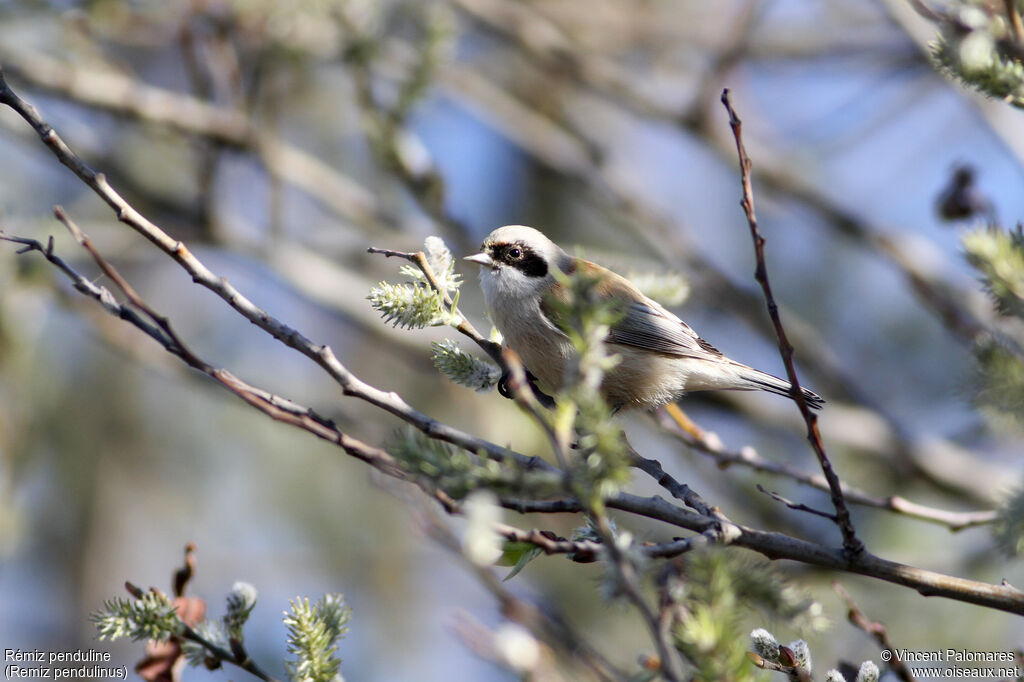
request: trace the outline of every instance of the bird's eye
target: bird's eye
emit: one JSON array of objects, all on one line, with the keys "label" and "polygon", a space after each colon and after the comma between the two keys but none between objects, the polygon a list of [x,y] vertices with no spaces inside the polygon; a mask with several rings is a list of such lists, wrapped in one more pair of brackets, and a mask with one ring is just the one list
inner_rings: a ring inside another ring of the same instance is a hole
[{"label": "bird's eye", "polygon": [[512,247],[507,251],[507,255],[510,260],[520,260],[523,256],[523,252],[521,248],[517,247]]}]

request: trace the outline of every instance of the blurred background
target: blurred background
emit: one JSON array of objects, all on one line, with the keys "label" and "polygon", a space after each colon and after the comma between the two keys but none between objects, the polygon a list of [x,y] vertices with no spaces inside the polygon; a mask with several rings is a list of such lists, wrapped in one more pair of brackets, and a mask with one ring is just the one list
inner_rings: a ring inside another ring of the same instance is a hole
[{"label": "blurred background", "polygon": [[[784,373],[756,282],[733,144],[719,95],[730,87],[755,168],[754,187],[772,282],[794,344],[802,381],[830,400],[821,420],[826,445],[842,480],[881,497],[895,494],[942,509],[992,510],[1019,484],[1020,423],[978,402],[979,373],[970,319],[999,323],[962,253],[961,232],[987,220],[1010,227],[1024,216],[1024,119],[1016,108],[976,95],[939,73],[927,53],[937,27],[905,0],[691,2],[684,0],[388,0],[5,1],[0,3],[0,62],[9,81],[125,198],[268,312],[333,350],[359,377],[445,422],[527,453],[547,453],[541,433],[508,400],[455,386],[432,367],[429,342],[458,335],[450,330],[394,331],[367,305],[366,294],[382,278],[398,282],[397,263],[365,253],[368,246],[415,251],[429,234],[442,236],[456,255],[470,254],[494,227],[515,222],[536,226],[563,245],[624,273],[684,276],[688,296],[673,309],[727,355],[776,374]],[[75,292],[45,260],[0,243],[0,648],[105,649],[130,668],[141,645],[97,643],[87,616],[128,581],[167,589],[186,542],[197,543],[198,572],[191,588],[217,617],[234,580],[247,580],[261,591],[247,639],[249,651],[272,673],[283,674],[284,630],[280,616],[290,597],[343,591],[354,610],[351,632],[340,647],[345,677],[355,680],[513,679],[467,649],[450,627],[460,610],[489,625],[501,620],[494,602],[457,559],[423,535],[398,486],[381,484],[366,466],[302,432],[271,422]],[[51,215],[61,203],[99,248],[200,355],[254,384],[315,408],[367,443],[387,442],[401,422],[342,394],[318,368],[243,320],[130,229],[54,158],[20,117],[0,109],[0,228],[13,235],[55,240],[57,252],[90,278],[100,273]],[[878,659],[878,646],[850,625],[830,583],[837,578],[901,648],[1009,649],[1024,636],[1018,617],[922,596],[894,585],[784,563],[782,571],[809,587],[835,625],[808,638],[817,661]],[[835,527],[782,506],[756,490],[756,483],[813,506],[828,507],[827,495],[738,467],[722,470],[704,454],[681,446],[647,416],[626,416],[632,444],[742,523],[838,545]],[[1004,558],[986,527],[952,533],[945,527],[858,506],[853,517],[868,547],[879,556],[978,580],[1024,584],[1020,561]],[[646,643],[642,627],[627,608],[599,600],[600,568],[554,557],[537,560],[509,585],[514,592],[555,605],[613,660],[629,666]],[[682,402],[690,416],[734,450],[752,445],[762,457],[816,473],[797,410],[777,396],[695,395]],[[968,212],[952,223],[936,211],[958,168],[974,168]],[[473,267],[466,267],[460,307],[483,330],[488,329]],[[578,518],[524,519],[506,515],[510,522],[570,532]],[[186,679],[236,679],[241,673],[188,671]],[[665,528],[635,525],[640,536],[663,540]]]}]

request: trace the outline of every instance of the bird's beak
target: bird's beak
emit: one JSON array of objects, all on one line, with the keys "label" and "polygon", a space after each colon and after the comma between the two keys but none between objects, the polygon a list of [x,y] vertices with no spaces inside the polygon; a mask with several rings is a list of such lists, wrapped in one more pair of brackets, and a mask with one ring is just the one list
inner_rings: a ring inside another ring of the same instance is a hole
[{"label": "bird's beak", "polygon": [[464,260],[472,262],[482,266],[493,267],[494,263],[493,259],[485,252],[481,252],[479,253],[464,257]]}]

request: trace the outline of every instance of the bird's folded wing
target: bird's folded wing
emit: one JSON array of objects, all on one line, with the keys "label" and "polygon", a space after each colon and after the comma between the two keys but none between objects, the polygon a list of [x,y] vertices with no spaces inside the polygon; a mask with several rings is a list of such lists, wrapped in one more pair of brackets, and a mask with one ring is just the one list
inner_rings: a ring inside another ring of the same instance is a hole
[{"label": "bird's folded wing", "polygon": [[721,358],[722,354],[677,317],[659,306],[655,307],[642,302],[637,302],[628,306],[624,318],[610,330],[607,342],[631,346],[650,351],[683,357],[708,358]]}]

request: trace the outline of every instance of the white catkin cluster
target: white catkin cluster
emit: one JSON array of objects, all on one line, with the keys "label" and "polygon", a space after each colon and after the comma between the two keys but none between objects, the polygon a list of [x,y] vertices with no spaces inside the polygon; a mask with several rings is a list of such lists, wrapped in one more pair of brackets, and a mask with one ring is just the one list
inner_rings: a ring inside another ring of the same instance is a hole
[{"label": "white catkin cluster", "polygon": [[258,593],[254,586],[242,581],[234,582],[231,592],[227,595],[227,611],[224,617],[224,625],[233,638],[241,639],[242,628],[248,619],[257,601]]},{"label": "white catkin cluster", "polygon": [[798,666],[808,672],[812,671],[812,661],[809,646],[806,641],[799,639],[789,643],[788,648],[792,650],[797,661]]},{"label": "white catkin cluster", "polygon": [[777,661],[780,655],[780,650],[778,642],[772,634],[763,628],[757,628],[750,633],[753,650],[765,659],[773,661]]},{"label": "white catkin cluster", "polygon": [[[776,663],[780,663],[781,652],[779,643],[771,633],[761,627],[751,631],[750,637],[753,651],[764,659]],[[796,640],[788,644],[788,648],[793,652],[798,667],[810,674],[811,668],[811,657],[808,644],[803,640]],[[862,663],[855,682],[879,682],[880,672],[876,664],[869,660]],[[847,682],[844,676],[838,669],[830,669],[825,673],[824,682]]]},{"label": "white catkin cluster", "polygon": [[[855,682],[878,682],[880,676],[880,672],[876,664],[873,661],[869,660],[863,663],[860,668]],[[825,682],[846,682],[845,678],[837,669],[830,669],[825,676]]]},{"label": "white catkin cluster", "polygon": [[856,682],[878,682],[880,676],[880,672],[876,664],[872,660],[864,661],[859,670]]},{"label": "white catkin cluster", "polygon": [[401,265],[400,272],[413,281],[407,283],[393,284],[383,281],[371,290],[367,297],[372,307],[382,313],[385,320],[394,326],[409,329],[423,328],[429,326],[458,325],[462,318],[445,304],[445,294],[457,301],[461,278],[455,271],[453,258],[449,249],[439,237],[431,236],[425,240],[424,251],[427,262],[441,291],[436,291],[425,275],[418,267],[411,265]]},{"label": "white catkin cluster", "polygon": [[169,637],[179,633],[183,625],[168,597],[161,593],[149,592],[136,599],[115,598],[104,602],[104,609],[92,614],[91,619],[97,627],[99,639],[111,641],[126,637],[136,641],[146,639],[164,641]]},{"label": "white catkin cluster", "polygon": [[458,323],[458,317],[447,310],[441,294],[425,285],[419,284],[391,284],[387,282],[380,282],[377,287],[373,288],[368,297],[372,307],[382,313],[385,320],[394,326],[412,329]]},{"label": "white catkin cluster", "polygon": [[439,371],[457,384],[471,388],[479,392],[490,390],[500,380],[501,372],[496,365],[476,357],[460,349],[456,342],[450,339],[446,339],[440,342],[432,342],[432,359],[435,366]]}]

